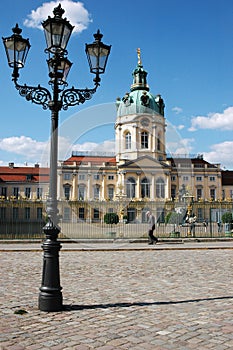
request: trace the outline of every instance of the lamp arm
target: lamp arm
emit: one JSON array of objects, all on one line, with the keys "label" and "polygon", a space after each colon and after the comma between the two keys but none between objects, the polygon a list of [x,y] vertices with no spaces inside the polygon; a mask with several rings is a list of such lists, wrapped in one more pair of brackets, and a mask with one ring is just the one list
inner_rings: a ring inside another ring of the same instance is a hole
[{"label": "lamp arm", "polygon": [[63,110],[67,110],[69,108],[68,107],[77,105],[82,104],[87,100],[90,100],[97,89],[99,85],[100,84],[95,84],[97,85],[93,88],[91,89],[85,88],[87,89],[77,89],[73,87],[69,89],[64,90],[61,95],[61,101]]},{"label": "lamp arm", "polygon": [[45,109],[49,108],[49,103],[51,100],[51,95],[49,90],[39,85],[34,87],[35,86],[27,86],[26,84],[22,85],[18,84],[17,80],[13,79],[16,88],[21,96],[26,98],[26,100],[39,105],[42,105],[43,109]]}]

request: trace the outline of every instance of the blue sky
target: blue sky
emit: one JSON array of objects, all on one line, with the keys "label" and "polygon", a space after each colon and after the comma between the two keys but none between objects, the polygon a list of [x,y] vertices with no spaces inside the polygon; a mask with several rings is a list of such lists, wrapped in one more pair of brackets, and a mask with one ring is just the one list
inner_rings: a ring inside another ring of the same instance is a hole
[{"label": "blue sky", "polygon": [[[142,62],[148,73],[148,83],[153,94],[161,94],[165,102],[165,114],[170,132],[167,141],[169,151],[178,153],[203,154],[206,160],[220,164],[227,169],[233,169],[233,142],[232,138],[233,120],[233,0],[225,0],[221,2],[215,0],[149,0],[145,2],[137,0],[97,0],[76,1],[66,0],[59,2],[66,11],[65,16],[77,27],[68,44],[69,58],[73,63],[68,79],[69,86],[74,86],[78,88],[92,87],[92,80],[85,54],[85,43],[93,42],[93,34],[99,28],[104,35],[102,42],[113,45],[105,74],[101,78],[101,86],[91,100],[80,106],[74,107],[60,113],[59,159],[70,156],[71,150],[91,150],[114,151],[114,122],[116,117],[115,102],[118,96],[122,97],[130,88],[132,81],[132,72],[137,64],[137,48],[141,48]],[[1,106],[0,150],[0,166],[11,162],[20,165],[46,162],[48,141],[50,130],[50,111],[44,111],[42,107],[28,102],[18,94],[11,80],[11,69],[8,67],[3,45],[0,46],[1,75],[0,92]],[[46,60],[44,32],[37,28],[38,24],[52,14],[51,10],[58,2],[45,2],[37,0],[9,1],[2,0],[0,4],[2,20],[0,24],[1,36],[6,37],[12,34],[11,28],[17,23],[23,30],[22,35],[30,40],[31,46],[25,68],[21,70],[19,82],[23,84],[48,86],[48,73]]]}]

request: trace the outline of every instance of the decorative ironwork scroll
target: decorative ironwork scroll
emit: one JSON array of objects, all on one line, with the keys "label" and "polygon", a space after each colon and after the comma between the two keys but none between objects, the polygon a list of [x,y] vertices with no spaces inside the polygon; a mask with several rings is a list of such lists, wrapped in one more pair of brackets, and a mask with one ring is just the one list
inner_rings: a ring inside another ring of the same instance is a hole
[{"label": "decorative ironwork scroll", "polygon": [[40,105],[42,105],[43,109],[47,109],[49,107],[49,103],[51,100],[51,95],[49,91],[45,88],[44,88],[39,85],[36,87],[24,85],[20,85],[16,82],[15,81],[15,86],[21,96],[26,98],[26,100],[30,101],[33,103]]},{"label": "decorative ironwork scroll", "polygon": [[62,106],[63,109],[67,111],[68,107],[77,105],[82,104],[87,100],[90,100],[95,92],[96,92],[97,86],[95,88],[91,89],[76,89],[73,87],[70,89],[68,89],[64,90],[61,96],[61,100]]}]

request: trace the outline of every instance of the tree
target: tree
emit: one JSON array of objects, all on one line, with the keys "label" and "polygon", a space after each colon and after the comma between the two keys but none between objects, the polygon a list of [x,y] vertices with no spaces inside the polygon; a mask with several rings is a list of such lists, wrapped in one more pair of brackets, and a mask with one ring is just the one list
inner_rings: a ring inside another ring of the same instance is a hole
[{"label": "tree", "polygon": [[119,221],[119,216],[115,213],[106,213],[104,216],[104,222],[107,224],[117,224]]},{"label": "tree", "polygon": [[232,223],[233,219],[232,214],[231,212],[225,212],[222,216],[222,222],[225,223]]}]

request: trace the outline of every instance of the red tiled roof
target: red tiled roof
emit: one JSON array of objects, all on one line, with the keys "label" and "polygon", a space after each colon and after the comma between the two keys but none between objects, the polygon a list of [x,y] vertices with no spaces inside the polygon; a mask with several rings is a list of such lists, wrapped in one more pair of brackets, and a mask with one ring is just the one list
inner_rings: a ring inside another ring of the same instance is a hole
[{"label": "red tiled roof", "polygon": [[[0,182],[46,182],[44,183],[49,182],[49,168],[39,167],[13,167],[11,168],[7,166],[1,166],[0,169]],[[31,176],[31,177],[30,181],[27,177],[28,175]]]},{"label": "red tiled roof", "polygon": [[93,164],[107,163],[111,163],[111,165],[116,165],[116,159],[115,157],[93,156],[72,156],[63,162],[64,165],[68,165],[71,164],[76,163],[80,164],[89,162]]}]

